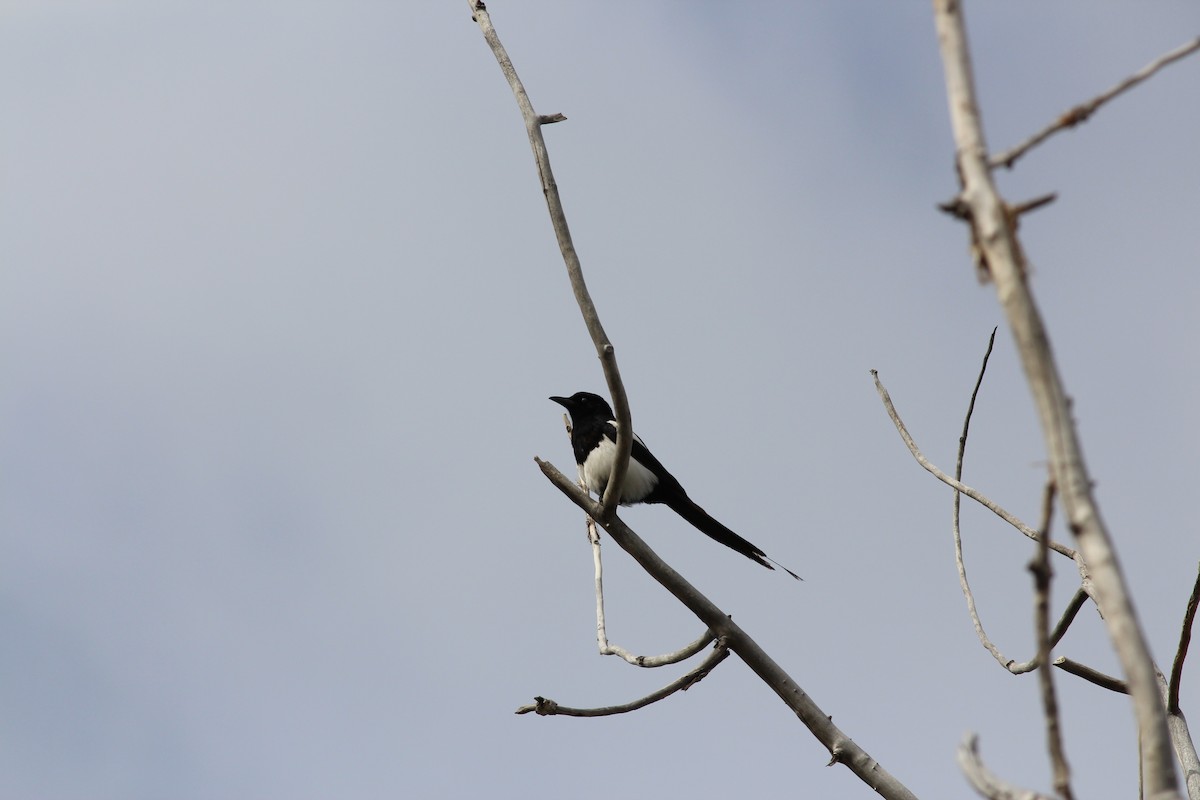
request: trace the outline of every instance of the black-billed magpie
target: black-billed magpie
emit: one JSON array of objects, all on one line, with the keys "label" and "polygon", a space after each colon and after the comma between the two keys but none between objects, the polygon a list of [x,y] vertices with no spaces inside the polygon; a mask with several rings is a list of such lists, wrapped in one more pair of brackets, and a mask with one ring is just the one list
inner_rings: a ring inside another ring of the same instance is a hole
[{"label": "black-billed magpie", "polygon": [[[798,575],[767,556],[763,551],[716,520],[690,499],[683,488],[635,434],[631,454],[620,497],[620,504],[661,503],[666,505],[703,533],[769,569],[778,566],[799,581]],[[615,460],[617,431],[614,413],[605,399],[590,392],[578,392],[570,397],[553,396],[549,399],[565,407],[570,414],[572,422],[571,439],[577,464],[581,467],[584,481],[589,489],[602,498]]]}]

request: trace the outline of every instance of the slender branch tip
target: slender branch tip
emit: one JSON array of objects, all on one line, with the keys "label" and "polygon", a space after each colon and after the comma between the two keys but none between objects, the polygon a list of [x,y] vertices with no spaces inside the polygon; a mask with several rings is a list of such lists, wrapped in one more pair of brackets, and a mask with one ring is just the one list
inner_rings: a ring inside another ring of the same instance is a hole
[{"label": "slender branch tip", "polygon": [[1053,202],[1057,199],[1057,193],[1051,192],[1016,205],[1009,207],[1009,211],[1014,217],[1018,217],[1047,205]]}]

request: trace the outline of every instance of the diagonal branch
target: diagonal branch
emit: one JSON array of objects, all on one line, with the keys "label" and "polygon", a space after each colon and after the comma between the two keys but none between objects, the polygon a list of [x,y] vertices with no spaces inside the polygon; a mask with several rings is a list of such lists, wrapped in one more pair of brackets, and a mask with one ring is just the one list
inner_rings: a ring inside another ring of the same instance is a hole
[{"label": "diagonal branch", "polygon": [[552,224],[566,267],[574,295],[601,362],[612,399],[617,423],[617,450],[608,484],[597,519],[604,520],[614,513],[619,501],[619,487],[623,485],[632,446],[632,426],[630,409],[615,357],[615,351],[605,332],[585,282],[580,261],[574,246],[550,163],[547,149],[541,131],[541,125],[566,119],[561,114],[540,115],[536,113],[508,55],[500,41],[482,0],[468,0],[473,19],[480,28],[514,94],[526,127]]},{"label": "diagonal branch", "polygon": [[666,698],[679,691],[685,691],[708,675],[715,667],[729,655],[729,649],[719,641],[707,658],[695,668],[671,683],[645,697],[620,705],[586,709],[573,708],[559,705],[556,701],[536,696],[534,705],[528,705],[518,708],[515,713],[519,715],[533,712],[543,716],[559,715],[581,717],[593,717],[606,716],[631,712]]},{"label": "diagonal branch", "polygon": [[[831,719],[761,647],[724,612],[665,562],[632,530],[614,515],[608,522],[601,524],[613,540],[628,553],[658,582],[690,610],[746,664],[790,709],[831,754],[831,763],[842,763],[883,797],[892,800],[915,800],[915,795],[847,735],[832,723]],[[599,504],[551,464],[540,459],[534,459],[542,471],[553,484],[586,513],[595,514]]]},{"label": "diagonal branch", "polygon": [[1087,600],[1089,596],[1083,588],[1078,588],[1050,636],[1050,644],[1053,648],[1059,643],[1077,614]]},{"label": "diagonal branch", "polygon": [[1185,57],[1200,49],[1200,36],[1190,42],[1165,54],[1103,93],[1085,103],[1076,106],[1063,113],[1053,122],[1021,144],[990,159],[989,166],[993,168],[1002,167],[1011,168],[1017,160],[1030,150],[1056,133],[1084,122],[1104,104],[1150,77],[1165,66]]},{"label": "diagonal branch", "polygon": [[[975,489],[966,485],[946,474],[928,460],[920,451],[897,412],[888,393],[880,381],[876,370],[870,370],[876,388],[889,415],[907,447],[919,464],[939,480],[989,509],[1033,541],[1040,541],[1040,534],[1022,521]],[[1069,547],[1052,541],[1049,546],[1053,550],[1073,560],[1076,556],[1076,551]]]},{"label": "diagonal branch", "polygon": [[1066,657],[1058,657],[1051,664],[1068,673],[1072,674],[1098,686],[1122,694],[1129,694],[1129,688],[1126,682],[1118,678],[1106,674]]},{"label": "diagonal branch", "polygon": [[1179,697],[1183,666],[1186,658],[1190,642],[1192,628],[1200,600],[1200,570],[1192,589],[1186,608],[1180,636],[1179,644],[1173,661],[1169,685],[1167,704],[1168,712],[1174,714],[1179,713]]},{"label": "diagonal branch", "polygon": [[1027,281],[1026,261],[1010,214],[994,183],[973,76],[961,3],[957,0],[934,0],[934,16],[943,62],[949,111],[956,147],[956,164],[962,188],[960,198],[969,218],[972,243],[979,248],[978,258],[995,283],[997,296],[1015,340],[1045,439],[1051,474],[1062,504],[1063,514],[1089,570],[1095,598],[1129,685],[1143,753],[1142,762],[1146,797],[1177,797],[1178,786],[1164,706],[1160,697],[1148,644],[1136,615],[1110,537],[1093,494],[1093,481],[1085,462],[1066,391],[1052,351],[1048,333]]},{"label": "diagonal branch", "polygon": [[[990,335],[989,340],[975,384],[971,393],[967,411],[965,416],[956,459],[955,479],[961,481],[963,469],[963,461],[969,432],[970,424],[978,394],[981,386],[994,345],[997,328],[995,326]],[[956,491],[954,495],[954,516],[957,521],[960,501],[960,494]]]}]

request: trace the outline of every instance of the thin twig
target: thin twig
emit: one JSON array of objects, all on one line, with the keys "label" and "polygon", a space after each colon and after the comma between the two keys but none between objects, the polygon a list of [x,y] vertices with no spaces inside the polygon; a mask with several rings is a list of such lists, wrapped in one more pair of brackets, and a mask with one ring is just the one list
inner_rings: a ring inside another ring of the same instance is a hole
[{"label": "thin twig", "polygon": [[[1038,660],[1043,664],[1049,661],[1051,650],[1049,626],[1049,607],[1053,573],[1046,544],[1049,538],[1050,524],[1053,516],[1054,482],[1049,480],[1044,493],[1041,529],[1043,537],[1036,549],[1036,554],[1030,564],[1030,569],[1034,576],[1035,592],[1035,632],[1038,645]],[[1074,800],[1070,784],[1070,771],[1062,741],[1058,704],[1054,687],[1052,670],[1040,669],[1039,682],[1046,728],[1047,744],[1052,766],[1054,786],[1060,797],[1066,800]]]},{"label": "thin twig", "polygon": [[[1007,659],[987,635],[977,611],[975,600],[968,580],[963,552],[960,521],[961,493],[957,491],[953,492],[952,510],[952,532],[956,565],[961,589],[964,595],[970,617],[978,638],[985,647],[1001,665],[1010,668],[1012,661]],[[959,440],[955,471],[955,480],[961,482],[964,458],[970,423],[978,394],[994,344],[996,328],[994,328],[990,336],[979,373],[972,391]]]},{"label": "thin twig", "polygon": [[[960,584],[976,634],[982,644],[993,656],[1000,665],[1013,674],[1022,674],[1035,670],[1044,660],[1044,656],[1037,654],[1029,661],[1019,662],[1007,658],[986,634],[968,581],[963,553],[960,520],[960,493],[955,490],[952,511],[952,528],[956,563]],[[961,481],[966,445],[975,404],[994,344],[996,332],[995,327],[990,336],[981,367],[971,394],[960,437],[956,461],[955,480]],[[1087,597],[1081,588],[1066,609],[1051,637],[1052,645],[1057,644],[1061,639]],[[1043,522],[1041,540],[1046,540],[1048,525]]]},{"label": "thin twig", "polygon": [[1057,199],[1057,193],[1052,192],[1023,202],[1010,207],[1009,212],[1015,217],[1019,217],[1045,206],[1053,202]]},{"label": "thin twig", "polygon": [[989,164],[992,168],[1001,167],[1011,168],[1017,159],[1055,133],[1077,125],[1087,120],[1099,107],[1145,80],[1164,67],[1200,49],[1200,37],[1165,54],[1103,93],[1085,103],[1076,106],[1063,113],[1053,122],[1021,144],[990,159]]},{"label": "thin twig", "polygon": [[467,0],[474,19],[480,28],[512,90],[523,118],[537,167],[552,224],[566,267],[574,295],[601,363],[612,400],[617,423],[616,455],[597,519],[605,521],[614,513],[619,501],[620,488],[623,484],[632,447],[632,425],[629,404],[617,364],[614,349],[605,332],[585,282],[580,261],[574,246],[550,163],[541,128],[544,124],[566,118],[560,114],[540,115],[536,113],[507,53],[500,41],[482,0]]},{"label": "thin twig", "polygon": [[[1050,636],[1050,643],[1052,648],[1058,645],[1081,608],[1088,599],[1088,595],[1084,589],[1080,588],[1075,592]],[[1024,674],[1036,670],[1041,663],[1039,654],[1035,654],[1031,659],[1023,662],[1007,661],[1000,662],[1009,672],[1015,675]]]},{"label": "thin twig", "polygon": [[985,765],[979,752],[978,738],[977,734],[969,734],[958,748],[957,759],[965,776],[975,790],[982,796],[991,800],[1054,800],[1045,795],[1015,786],[1002,780]]},{"label": "thin twig", "polygon": [[1077,614],[1087,600],[1089,596],[1083,588],[1076,589],[1076,591],[1051,635],[1050,642],[1052,647],[1056,646],[1061,640]]},{"label": "thin twig", "polygon": [[714,642],[715,636],[711,631],[707,631],[698,638],[677,651],[655,656],[644,656],[632,654],[617,646],[609,645],[602,651],[601,655],[617,655],[627,662],[635,666],[647,668],[655,668],[675,664],[686,660],[698,653]]},{"label": "thin twig", "polygon": [[1200,600],[1200,569],[1199,569],[1186,608],[1178,647],[1173,661],[1169,685],[1167,704],[1168,713],[1179,713],[1179,697],[1183,666],[1186,658],[1190,642],[1192,627]]},{"label": "thin twig", "polygon": [[587,709],[574,708],[560,705],[556,702],[542,697],[536,697],[534,705],[521,706],[516,710],[516,714],[526,714],[532,712],[542,716],[552,716],[557,715],[583,717],[593,717],[606,716],[631,712],[663,699],[679,691],[685,691],[708,675],[712,669],[729,655],[729,649],[722,643],[718,643],[708,657],[694,669],[659,690],[637,700],[621,705]]},{"label": "thin twig", "polygon": [[[928,461],[918,448],[898,414],[886,390],[880,381],[876,370],[870,370],[876,388],[889,415],[907,447],[919,464],[939,480],[984,506],[1032,540],[1039,541],[1040,535],[1037,531],[975,489],[956,480]],[[1051,549],[1069,558],[1075,559],[1076,550],[1056,542],[1049,543]]]},{"label": "thin twig", "polygon": [[1122,694],[1129,694],[1128,686],[1125,681],[1098,671],[1081,663],[1065,657],[1060,657],[1053,660],[1052,665],[1103,688]]}]

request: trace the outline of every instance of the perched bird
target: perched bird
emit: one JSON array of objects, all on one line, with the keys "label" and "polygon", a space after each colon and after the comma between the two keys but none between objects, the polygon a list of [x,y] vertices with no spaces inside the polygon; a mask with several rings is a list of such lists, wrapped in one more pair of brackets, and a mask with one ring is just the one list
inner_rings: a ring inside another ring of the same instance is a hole
[{"label": "perched bird", "polygon": [[[762,550],[716,520],[690,499],[681,485],[649,450],[635,433],[631,454],[620,497],[620,504],[657,503],[665,504],[696,528],[718,542],[742,554],[769,569],[778,566],[799,581],[798,575],[767,556]],[[571,439],[576,461],[580,466],[587,488],[603,497],[615,460],[617,431],[614,413],[605,399],[590,392],[578,392],[570,397],[553,396],[549,399],[565,407],[570,414],[572,422]]]}]

